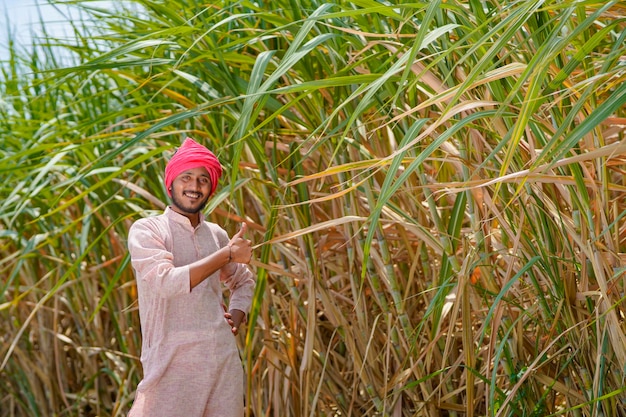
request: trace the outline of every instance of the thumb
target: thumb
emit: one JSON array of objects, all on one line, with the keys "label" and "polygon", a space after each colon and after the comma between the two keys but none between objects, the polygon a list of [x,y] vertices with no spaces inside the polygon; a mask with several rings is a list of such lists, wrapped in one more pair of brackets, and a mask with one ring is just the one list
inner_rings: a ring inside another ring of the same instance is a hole
[{"label": "thumb", "polygon": [[242,238],[247,229],[247,225],[244,221],[244,223],[242,223],[241,228],[233,237],[233,239],[240,238]]}]

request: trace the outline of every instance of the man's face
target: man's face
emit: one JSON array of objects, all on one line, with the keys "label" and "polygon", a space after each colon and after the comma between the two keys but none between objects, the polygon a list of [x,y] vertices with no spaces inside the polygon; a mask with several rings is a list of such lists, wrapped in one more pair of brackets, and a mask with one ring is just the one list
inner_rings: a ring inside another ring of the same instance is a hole
[{"label": "man's face", "polygon": [[176,210],[183,214],[197,214],[205,207],[210,195],[211,185],[211,181],[206,167],[197,167],[185,171],[178,175],[173,181],[171,185],[171,196],[173,205]]}]

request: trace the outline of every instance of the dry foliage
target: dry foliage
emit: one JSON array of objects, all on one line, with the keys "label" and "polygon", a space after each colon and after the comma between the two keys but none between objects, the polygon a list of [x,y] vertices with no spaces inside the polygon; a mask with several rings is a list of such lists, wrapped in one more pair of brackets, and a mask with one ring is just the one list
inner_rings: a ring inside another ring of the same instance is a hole
[{"label": "dry foliage", "polygon": [[125,416],[141,375],[136,294],[124,240],[132,220],[161,211],[167,199],[162,182],[164,161],[187,134],[215,149],[227,169],[221,188],[206,213],[233,233],[242,220],[250,225],[258,284],[247,333],[239,338],[248,378],[248,414],[256,416],[626,416],[626,326],[624,322],[626,265],[626,28],[623,2],[501,1],[439,1],[390,5],[372,1],[326,3],[313,1],[219,2],[205,5],[177,0],[168,2],[134,1],[131,9],[102,10],[83,0],[83,20],[74,21],[77,39],[48,40],[29,50],[12,49],[0,77],[0,169],[4,177],[0,207],[0,329],[0,416]]}]

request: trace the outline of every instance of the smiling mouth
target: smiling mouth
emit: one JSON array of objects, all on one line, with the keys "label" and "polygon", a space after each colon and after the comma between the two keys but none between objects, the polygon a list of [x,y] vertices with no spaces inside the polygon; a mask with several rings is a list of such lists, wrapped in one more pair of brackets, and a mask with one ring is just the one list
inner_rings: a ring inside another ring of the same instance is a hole
[{"label": "smiling mouth", "polygon": [[184,196],[193,199],[199,199],[203,197],[202,193],[189,191],[186,191],[182,193]]}]

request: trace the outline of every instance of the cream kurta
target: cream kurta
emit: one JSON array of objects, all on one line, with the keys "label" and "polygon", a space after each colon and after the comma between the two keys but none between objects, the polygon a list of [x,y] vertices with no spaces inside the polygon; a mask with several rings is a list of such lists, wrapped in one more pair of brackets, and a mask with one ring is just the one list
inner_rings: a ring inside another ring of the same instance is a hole
[{"label": "cream kurta", "polygon": [[[230,242],[227,233],[218,225],[202,220],[194,230],[188,218],[168,208],[162,215],[141,219],[134,223],[129,232],[128,245],[137,282],[142,338],[141,360],[144,373],[143,379],[138,386],[130,417],[240,417],[244,414],[243,399],[243,370],[235,339],[225,318],[219,270],[194,288],[190,289],[189,264],[214,252]],[[230,263],[226,267],[230,276],[222,281],[230,291],[229,308],[248,312],[253,294],[255,282],[246,265]]]}]

